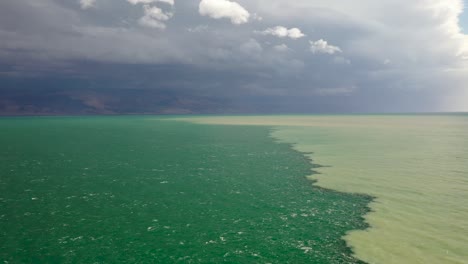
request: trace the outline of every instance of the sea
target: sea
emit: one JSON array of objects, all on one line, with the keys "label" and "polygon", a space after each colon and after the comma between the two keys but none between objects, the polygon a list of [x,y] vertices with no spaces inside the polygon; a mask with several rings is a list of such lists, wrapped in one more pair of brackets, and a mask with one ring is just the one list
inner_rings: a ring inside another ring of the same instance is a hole
[{"label": "sea", "polygon": [[212,116],[10,117],[0,119],[0,262],[7,263],[468,263],[468,115],[461,114],[429,115],[352,115]]}]

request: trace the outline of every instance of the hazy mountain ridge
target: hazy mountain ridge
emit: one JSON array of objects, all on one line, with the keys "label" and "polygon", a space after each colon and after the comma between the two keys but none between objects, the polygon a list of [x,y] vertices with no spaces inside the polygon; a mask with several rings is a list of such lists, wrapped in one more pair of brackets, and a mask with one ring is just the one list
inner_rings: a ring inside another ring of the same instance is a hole
[{"label": "hazy mountain ridge", "polygon": [[226,106],[226,102],[207,98],[179,95],[175,95],[169,92],[161,93],[161,91],[125,90],[99,91],[93,91],[89,90],[79,91],[49,91],[45,93],[42,91],[31,92],[30,90],[26,92],[16,91],[3,91],[0,97],[0,115],[6,116],[11,115],[70,115],[119,114],[182,114],[205,113],[214,113],[221,112],[222,107]]}]

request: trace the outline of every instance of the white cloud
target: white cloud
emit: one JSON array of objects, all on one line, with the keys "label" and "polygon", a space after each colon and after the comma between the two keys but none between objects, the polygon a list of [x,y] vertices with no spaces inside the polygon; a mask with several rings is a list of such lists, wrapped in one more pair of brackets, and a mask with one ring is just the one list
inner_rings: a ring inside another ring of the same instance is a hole
[{"label": "white cloud", "polygon": [[148,4],[160,2],[162,3],[166,3],[172,6],[175,4],[174,1],[175,0],[126,0],[130,3],[134,5],[141,4]]},{"label": "white cloud", "polygon": [[291,38],[296,39],[301,38],[305,36],[306,35],[302,33],[300,29],[296,28],[292,28],[288,30],[289,36]]},{"label": "white cloud", "polygon": [[139,24],[143,26],[154,28],[165,29],[167,24],[163,23],[173,17],[173,13],[164,11],[160,8],[150,4],[161,3],[165,3],[174,6],[175,3],[174,0],[128,0],[126,1],[134,5],[143,4],[144,12],[144,16],[139,19]]},{"label": "white cloud", "polygon": [[161,9],[157,7],[152,7],[148,5],[144,5],[144,15],[139,21],[140,25],[155,28],[164,29],[166,26],[164,22],[165,21],[169,20],[173,15],[172,13],[166,12],[165,12]]},{"label": "white cloud", "polygon": [[273,28],[269,28],[261,32],[260,33],[260,34],[267,35],[272,35],[277,37],[282,38],[288,37],[293,39],[297,39],[301,38],[305,36],[305,34],[303,34],[299,28],[293,28],[289,29],[285,27],[281,26],[277,26]]},{"label": "white cloud", "polygon": [[315,41],[310,41],[310,49],[314,54],[319,53],[331,54],[340,53],[342,52],[341,48],[337,46],[335,46],[328,44],[328,42],[322,39],[319,40],[314,42]]},{"label": "white cloud", "polygon": [[91,8],[95,6],[96,0],[80,0],[80,3],[81,9],[85,10]]},{"label": "white cloud", "polygon": [[243,24],[248,22],[250,17],[250,13],[246,9],[236,2],[225,0],[202,0],[199,5],[199,11],[200,15],[204,16],[208,16],[215,19],[227,18],[230,19],[233,24]]}]

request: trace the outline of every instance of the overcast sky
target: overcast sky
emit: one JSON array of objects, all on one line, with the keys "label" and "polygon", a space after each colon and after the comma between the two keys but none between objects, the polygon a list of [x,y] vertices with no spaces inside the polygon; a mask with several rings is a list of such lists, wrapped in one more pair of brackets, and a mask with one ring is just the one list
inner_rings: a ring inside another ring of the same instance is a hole
[{"label": "overcast sky", "polygon": [[[111,95],[129,91],[149,97],[176,95],[181,108],[195,97],[203,112],[210,112],[210,108],[199,104],[216,105],[217,114],[225,104],[225,112],[299,112],[381,112],[468,111],[468,39],[461,27],[468,28],[462,0],[359,0],[353,1],[325,0],[149,0],[0,0],[0,101],[14,100],[5,96],[16,89],[31,95],[28,100],[46,100],[39,95],[53,89],[62,90],[97,107],[105,108],[105,94]],[[87,96],[80,96],[80,91],[86,91]],[[198,112],[191,103],[191,112]]]}]

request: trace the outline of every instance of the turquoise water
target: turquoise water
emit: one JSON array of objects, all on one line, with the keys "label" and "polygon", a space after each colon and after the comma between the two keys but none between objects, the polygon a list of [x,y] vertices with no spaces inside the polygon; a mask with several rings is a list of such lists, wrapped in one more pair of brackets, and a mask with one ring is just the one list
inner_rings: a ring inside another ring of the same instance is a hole
[{"label": "turquoise water", "polygon": [[271,137],[271,127],[208,125],[200,125],[150,117],[96,117],[90,118],[71,117],[67,118],[0,118],[0,262],[13,263],[289,263],[363,263],[354,257],[342,238],[351,230],[363,229],[367,227],[363,217],[368,211],[370,196],[343,193],[314,186],[306,178],[312,169],[321,170],[326,168],[316,167],[301,153]]},{"label": "turquoise water", "polygon": [[369,263],[468,263],[468,115],[464,114],[435,115],[305,116],[215,117],[193,118],[184,120],[200,123],[262,126],[275,127],[272,136],[282,142],[294,144],[294,148],[313,159],[314,163],[325,166],[316,169],[317,172],[309,177],[318,186],[342,192],[363,194],[376,197],[370,205],[371,211],[366,216],[366,221],[369,225],[369,229],[349,232],[344,238],[349,246],[353,249],[355,257]]}]

